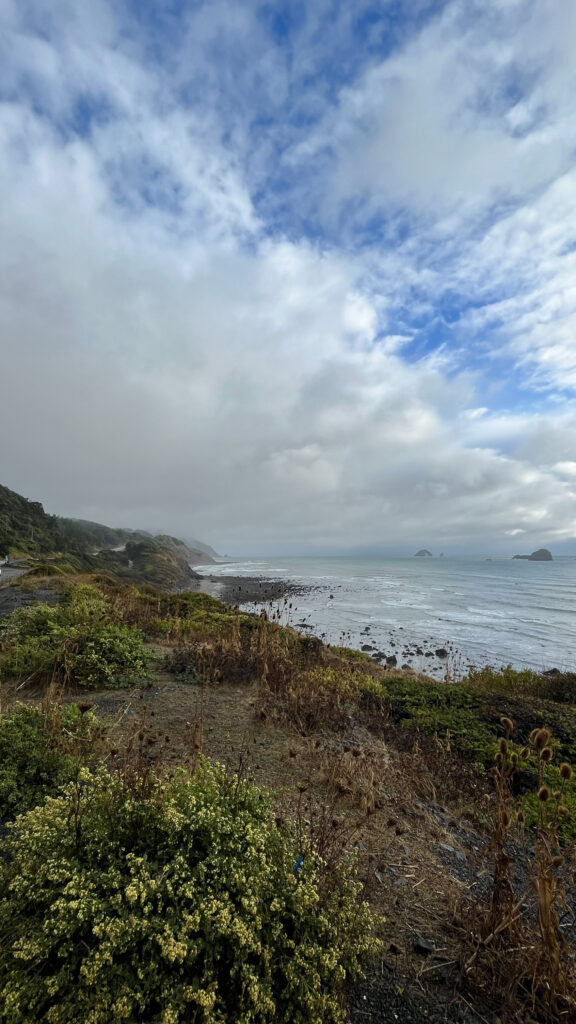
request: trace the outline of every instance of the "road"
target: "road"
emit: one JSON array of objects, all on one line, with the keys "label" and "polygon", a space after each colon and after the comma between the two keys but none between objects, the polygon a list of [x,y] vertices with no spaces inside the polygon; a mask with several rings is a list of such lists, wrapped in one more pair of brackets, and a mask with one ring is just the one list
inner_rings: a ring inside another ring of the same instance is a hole
[{"label": "road", "polygon": [[12,579],[16,578],[25,571],[26,568],[16,562],[14,563],[4,564],[0,564],[1,575],[0,576],[0,584],[7,582]]}]

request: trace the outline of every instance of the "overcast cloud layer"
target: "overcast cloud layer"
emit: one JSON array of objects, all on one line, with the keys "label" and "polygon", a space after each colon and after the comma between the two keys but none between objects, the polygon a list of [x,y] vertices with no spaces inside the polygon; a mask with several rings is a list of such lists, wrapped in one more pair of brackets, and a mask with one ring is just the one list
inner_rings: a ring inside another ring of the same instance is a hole
[{"label": "overcast cloud layer", "polygon": [[263,4],[248,0],[161,4],[131,0],[0,0],[0,312],[2,355],[0,375],[0,482],[44,503],[51,512],[203,538],[223,551],[246,552],[432,547],[511,552],[541,546],[576,552],[576,5],[557,0],[472,0],[344,3],[334,0]]}]

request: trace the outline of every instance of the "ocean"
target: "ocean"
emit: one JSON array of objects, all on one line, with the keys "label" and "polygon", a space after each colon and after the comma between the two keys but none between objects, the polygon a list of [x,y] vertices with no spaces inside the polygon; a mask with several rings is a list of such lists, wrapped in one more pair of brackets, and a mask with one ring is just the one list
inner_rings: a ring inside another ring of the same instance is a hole
[{"label": "ocean", "polygon": [[[196,570],[209,575],[259,576],[270,579],[282,579],[312,588],[284,602],[273,604],[282,609],[282,621],[328,641],[376,653],[441,679],[448,671],[452,679],[463,675],[472,666],[511,664],[517,668],[576,670],[576,557],[565,556],[546,563],[494,557],[462,558],[419,557],[378,559],[332,558],[287,558],[255,559],[201,567]],[[246,610],[259,610],[263,605],[245,605]],[[448,651],[447,658],[436,655],[438,649]]]}]

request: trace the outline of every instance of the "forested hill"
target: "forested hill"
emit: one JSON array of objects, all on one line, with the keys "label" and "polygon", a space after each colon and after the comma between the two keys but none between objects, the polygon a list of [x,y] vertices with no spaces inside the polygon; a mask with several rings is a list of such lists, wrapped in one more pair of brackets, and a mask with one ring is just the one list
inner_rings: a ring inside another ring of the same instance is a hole
[{"label": "forested hill", "polygon": [[41,503],[29,500],[0,484],[0,555],[40,555],[63,551],[63,540],[56,517],[46,514]]},{"label": "forested hill", "polygon": [[144,531],[110,527],[94,522],[83,520],[57,517],[58,530],[68,543],[83,551],[95,551],[106,548],[111,548],[120,546],[131,540],[151,538],[151,534]]},{"label": "forested hill", "polygon": [[186,581],[195,575],[190,569],[190,564],[212,563],[214,559],[205,549],[192,547],[175,538],[164,535],[154,537],[145,531],[114,528],[88,521],[56,517],[46,513],[41,503],[29,500],[0,484],[0,556],[7,555],[12,558],[20,556],[43,557],[60,555],[80,557],[80,564],[90,569],[101,568],[124,578],[139,579],[169,588],[186,585]]}]

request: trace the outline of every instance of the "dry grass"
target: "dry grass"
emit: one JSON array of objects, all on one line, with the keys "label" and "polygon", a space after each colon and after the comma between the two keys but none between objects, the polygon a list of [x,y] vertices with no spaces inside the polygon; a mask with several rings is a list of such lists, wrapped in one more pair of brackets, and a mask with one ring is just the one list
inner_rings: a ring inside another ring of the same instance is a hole
[{"label": "dry grass", "polygon": [[[543,728],[534,730],[526,747],[519,752],[510,741],[514,723],[503,718],[507,736],[502,738],[493,771],[495,810],[489,853],[493,864],[492,892],[488,908],[467,907],[468,920],[473,922],[473,929],[466,937],[471,949],[464,960],[464,974],[468,981],[498,997],[498,1009],[503,1019],[521,1023],[576,1020],[576,966],[573,952],[560,929],[559,912],[565,905],[565,890],[559,879],[559,871],[574,851],[561,848],[558,827],[567,811],[563,804],[564,789],[572,774],[572,768],[566,764],[560,768],[561,786],[554,794],[544,782],[545,768],[553,759],[550,731]],[[518,890],[513,881],[511,847],[522,836],[523,816],[512,795],[512,780],[520,770],[521,759],[533,758],[537,767],[539,812],[536,835],[528,838],[528,883],[535,899],[536,921],[530,921],[526,915],[531,893]]]},{"label": "dry grass", "polygon": [[[517,1023],[576,1020],[574,961],[558,924],[563,897],[561,857],[558,829],[562,819],[563,787],[540,802],[537,834],[530,846],[531,873],[520,891],[511,871],[514,846],[526,841],[513,792],[522,753],[512,741],[508,722],[492,776],[493,792],[490,796],[483,774],[454,755],[449,732],[419,741],[389,721],[386,688],[390,673],[365,658],[330,648],[262,616],[251,617],[182,595],[159,597],[148,588],[116,587],[113,581],[100,580],[119,618],[163,640],[155,648],[158,664],[147,692],[90,693],[107,717],[111,738],[110,760],[134,786],[145,785],[152,771],[170,771],[182,762],[192,767],[200,751],[223,762],[242,777],[249,777],[275,792],[278,817],[292,819],[303,837],[312,838],[330,871],[345,853],[356,853],[373,907],[388,919],[382,925],[396,984],[428,989],[435,967],[414,954],[409,936],[417,931],[434,939],[440,963],[462,964],[464,992],[482,996],[500,1017]],[[484,903],[473,874],[482,875],[482,857],[465,844],[468,874],[450,870],[438,851],[442,843],[452,845],[469,833],[477,847],[490,846],[491,874],[489,899]],[[526,756],[536,763],[539,788],[543,787],[550,743],[534,734]],[[535,906],[534,920],[527,920],[524,908],[528,893]],[[492,812],[489,836],[483,827]]]}]

